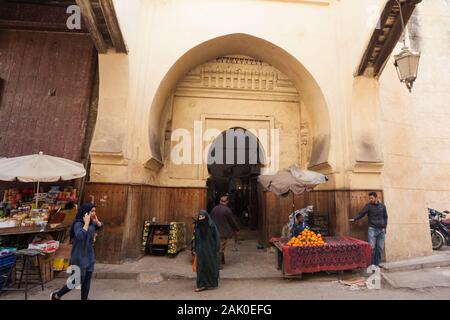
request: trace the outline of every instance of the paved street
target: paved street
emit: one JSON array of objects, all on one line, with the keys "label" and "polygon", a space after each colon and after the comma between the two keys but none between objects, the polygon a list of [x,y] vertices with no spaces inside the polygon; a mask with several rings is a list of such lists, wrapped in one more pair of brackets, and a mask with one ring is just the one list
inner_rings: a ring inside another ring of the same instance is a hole
[{"label": "paved street", "polygon": [[[111,280],[93,279],[90,299],[95,300],[109,299],[118,300],[141,299],[255,299],[269,300],[284,299],[290,300],[295,299],[337,299],[342,300],[365,299],[414,299],[421,300],[450,299],[450,286],[448,282],[450,275],[450,268],[446,268],[447,276],[447,287],[411,289],[403,288],[394,289],[384,282],[381,290],[371,290],[367,289],[355,290],[341,284],[333,277],[315,277],[305,280],[222,280],[218,289],[199,293],[194,293],[195,281],[187,279],[173,280],[165,280],[154,284],[142,283],[137,280]],[[64,279],[57,279],[46,286],[44,293],[38,289],[34,289],[30,297],[31,300],[48,299],[50,292],[64,284]],[[8,293],[0,296],[1,299],[23,299],[23,293]],[[68,293],[65,299],[70,300],[77,300],[80,296],[80,291]],[[411,272],[411,279],[417,276],[416,272]]]},{"label": "paved street", "polygon": [[[342,284],[340,280],[364,279],[368,275],[363,272],[325,273],[306,275],[300,280],[287,280],[281,278],[281,272],[275,268],[275,253],[271,250],[256,250],[256,242],[251,233],[242,234],[238,247],[231,245],[227,248],[227,264],[221,272],[221,281],[218,289],[195,294],[195,275],[192,271],[192,263],[189,250],[182,252],[175,258],[148,256],[136,262],[130,262],[120,265],[111,265],[97,264],[90,297],[94,300],[111,299],[117,300],[138,299],[260,299],[264,300],[277,299],[408,299],[450,299],[450,267],[430,268],[384,273],[381,290],[370,290],[363,286],[351,286]],[[37,288],[32,291],[30,299],[48,299],[50,292],[62,286],[66,278],[57,278],[46,286],[44,293]],[[0,299],[23,299],[23,293],[13,293],[3,294]],[[80,291],[69,293],[65,298],[70,300],[79,299]],[[441,256],[450,254],[449,247],[434,254]]]}]

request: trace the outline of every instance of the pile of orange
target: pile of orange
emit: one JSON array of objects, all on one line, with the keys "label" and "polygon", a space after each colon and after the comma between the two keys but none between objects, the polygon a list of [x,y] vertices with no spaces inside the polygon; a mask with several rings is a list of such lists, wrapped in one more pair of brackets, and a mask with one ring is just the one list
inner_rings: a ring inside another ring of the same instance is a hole
[{"label": "pile of orange", "polygon": [[317,234],[312,231],[306,228],[303,232],[296,237],[294,237],[286,244],[289,246],[320,246],[325,244],[325,242],[321,235],[322,234]]}]

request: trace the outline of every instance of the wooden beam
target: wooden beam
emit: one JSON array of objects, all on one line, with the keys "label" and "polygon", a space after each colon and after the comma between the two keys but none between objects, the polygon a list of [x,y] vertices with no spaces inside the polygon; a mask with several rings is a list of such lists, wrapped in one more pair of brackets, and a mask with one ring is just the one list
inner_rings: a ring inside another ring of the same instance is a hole
[{"label": "wooden beam", "polygon": [[117,17],[112,0],[99,0],[100,6],[104,16],[110,36],[112,42],[115,48],[117,53],[128,53],[125,43],[120,27],[118,22]]},{"label": "wooden beam", "polygon": [[89,0],[76,0],[77,5],[79,6],[83,17],[89,31],[91,35],[98,52],[102,54],[108,53],[107,52],[108,47],[101,33],[98,28],[98,24],[90,2]]},{"label": "wooden beam", "polygon": [[[378,39],[381,34],[381,29],[376,29],[372,35],[371,39],[361,62],[356,75],[359,76],[363,75],[367,68],[374,51],[377,46],[381,46],[381,50],[373,63],[374,65],[374,76],[379,76],[382,72],[390,55],[395,47],[402,33],[402,28],[400,15],[399,14],[394,24],[390,29],[385,40],[381,42]],[[402,9],[405,25],[407,24],[417,4],[423,0],[407,0],[402,3]],[[380,23],[381,23],[380,27],[384,28],[388,18],[394,8],[398,6],[397,0],[388,0],[381,16]]]},{"label": "wooden beam", "polygon": [[363,75],[367,67],[373,51],[378,41],[379,36],[380,36],[392,9],[395,4],[395,0],[389,0],[386,5],[381,15],[379,23],[373,33],[368,46],[364,54],[360,65],[358,69],[357,75],[359,76]]},{"label": "wooden beam", "polygon": [[44,22],[22,21],[14,20],[0,19],[0,29],[15,30],[43,31],[51,32],[68,33],[74,34],[75,33],[81,33],[86,34],[89,32],[85,29],[77,30],[69,30],[66,24],[48,22]]},{"label": "wooden beam", "polygon": [[416,3],[408,3],[402,5],[402,9],[397,18],[392,28],[388,37],[385,41],[384,45],[375,62],[374,63],[374,76],[377,76],[382,73],[387,61],[392,53],[398,42],[403,32],[402,20],[400,14],[404,15],[403,16],[404,22],[406,26],[415,8]]}]

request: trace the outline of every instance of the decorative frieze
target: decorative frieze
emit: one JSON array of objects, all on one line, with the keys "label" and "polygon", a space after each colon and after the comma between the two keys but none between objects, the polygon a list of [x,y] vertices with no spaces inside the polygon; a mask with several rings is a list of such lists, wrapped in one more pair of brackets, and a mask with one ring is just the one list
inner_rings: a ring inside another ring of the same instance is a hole
[{"label": "decorative frieze", "polygon": [[272,66],[263,61],[244,56],[224,56],[205,63],[191,70],[179,84],[178,87],[184,89],[188,88],[207,89],[218,89],[248,91],[252,91],[268,93],[272,92],[277,93],[298,94],[296,89],[288,77]]}]

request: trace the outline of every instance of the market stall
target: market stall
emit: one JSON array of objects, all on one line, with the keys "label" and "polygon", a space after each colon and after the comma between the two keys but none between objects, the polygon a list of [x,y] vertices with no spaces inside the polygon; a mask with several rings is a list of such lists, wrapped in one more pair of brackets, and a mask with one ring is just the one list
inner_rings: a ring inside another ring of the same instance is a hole
[{"label": "market stall", "polygon": [[[278,268],[281,269],[284,277],[300,276],[304,273],[313,273],[323,271],[340,271],[367,268],[371,263],[371,248],[369,243],[349,237],[325,237],[321,240],[313,240],[308,244],[301,244],[302,240],[297,241],[287,238],[273,238],[269,241],[277,248]],[[313,235],[311,239],[315,239]]]},{"label": "market stall", "polygon": [[[304,273],[313,273],[323,271],[339,271],[366,268],[371,264],[371,248],[369,243],[346,236],[340,237],[327,237],[329,223],[326,215],[315,213],[311,204],[306,203],[307,207],[300,210],[296,210],[294,201],[292,201],[292,212],[289,216],[288,224],[283,227],[285,237],[275,237],[271,235],[270,243],[277,248],[277,265],[283,272],[283,277],[299,277]],[[316,186],[328,182],[328,177],[318,173],[301,169],[292,165],[289,169],[280,171],[274,175],[260,177],[259,181],[265,190],[281,197],[312,191]],[[298,216],[303,222],[296,222]],[[299,230],[294,234],[293,230]]]},{"label": "market stall", "polygon": [[[2,200],[0,203],[0,237],[11,236],[20,236],[31,235],[41,233],[52,233],[55,237],[54,239],[60,241],[64,239],[64,230],[71,222],[76,214],[75,205],[78,201],[77,190],[70,187],[51,186],[49,191],[45,193],[35,192],[31,189],[25,189],[11,188],[4,190]],[[37,198],[37,206],[35,200]]]},{"label": "market stall", "polygon": [[[45,155],[41,152],[40,154],[13,158],[5,158],[0,160],[0,181],[14,182],[15,187],[23,183],[24,187],[7,188],[3,192],[0,203],[0,247],[12,247],[18,249],[38,249],[45,257],[42,272],[46,280],[51,280],[53,271],[52,266],[53,254],[58,250],[60,243],[64,242],[71,224],[76,214],[76,205],[78,201],[78,190],[68,185],[58,185],[59,181],[68,181],[83,177],[86,173],[83,165],[69,160]],[[31,182],[37,184],[36,188],[28,186]],[[54,182],[56,185],[47,185]]]},{"label": "market stall", "polygon": [[178,253],[186,248],[186,239],[185,241],[186,229],[185,224],[180,222],[160,223],[145,220],[142,241],[142,253],[145,254],[160,255],[158,254],[164,255],[168,254],[170,257],[174,257]]}]

